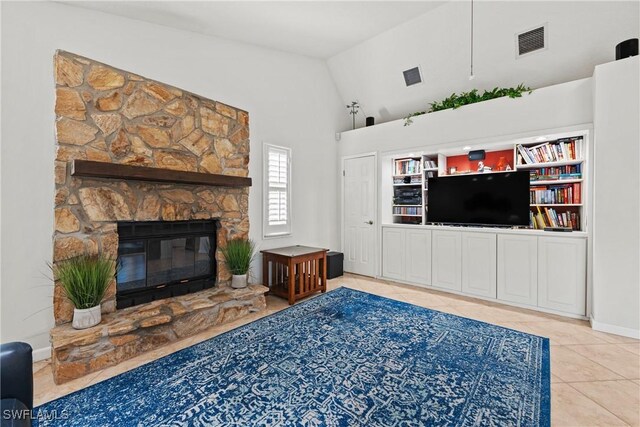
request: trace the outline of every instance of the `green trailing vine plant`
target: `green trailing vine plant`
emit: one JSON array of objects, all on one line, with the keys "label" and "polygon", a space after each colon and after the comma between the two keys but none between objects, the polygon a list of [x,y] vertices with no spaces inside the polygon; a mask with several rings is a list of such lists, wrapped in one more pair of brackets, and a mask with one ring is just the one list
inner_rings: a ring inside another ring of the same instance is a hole
[{"label": "green trailing vine plant", "polygon": [[418,111],[420,112],[416,112],[409,114],[406,118],[405,116],[405,121],[404,126],[407,126],[413,123],[413,122],[412,118],[418,116],[423,115],[427,113],[427,111]]},{"label": "green trailing vine plant", "polygon": [[491,90],[486,90],[481,94],[476,88],[468,92],[463,92],[459,94],[454,93],[450,96],[440,101],[433,102],[429,111],[421,111],[412,113],[405,118],[404,127],[413,123],[412,118],[418,116],[432,112],[448,109],[455,109],[465,105],[486,101],[492,99],[503,97],[516,98],[521,97],[524,92],[530,93],[534,90],[521,84],[516,87],[508,88],[495,88]]}]

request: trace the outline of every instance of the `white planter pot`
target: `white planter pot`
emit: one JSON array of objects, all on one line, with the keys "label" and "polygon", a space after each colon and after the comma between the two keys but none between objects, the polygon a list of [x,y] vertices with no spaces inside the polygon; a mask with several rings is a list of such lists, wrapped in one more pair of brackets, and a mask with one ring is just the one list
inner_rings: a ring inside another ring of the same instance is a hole
[{"label": "white planter pot", "polygon": [[247,287],[247,274],[242,274],[244,275],[232,275],[232,278],[231,287],[236,289],[243,288]]},{"label": "white planter pot", "polygon": [[74,309],[74,312],[72,324],[73,328],[78,329],[84,329],[89,328],[96,325],[100,323],[101,319],[101,307],[102,306],[98,305],[88,309]]}]

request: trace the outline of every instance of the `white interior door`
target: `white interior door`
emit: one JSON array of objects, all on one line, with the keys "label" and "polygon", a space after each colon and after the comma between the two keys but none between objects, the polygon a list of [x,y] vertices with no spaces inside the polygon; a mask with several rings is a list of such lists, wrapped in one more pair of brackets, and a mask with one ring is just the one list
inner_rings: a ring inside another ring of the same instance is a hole
[{"label": "white interior door", "polygon": [[374,154],[360,157],[344,159],[343,201],[344,211],[344,271],[370,276],[375,276],[375,258],[376,234],[375,215],[376,201],[375,172],[376,162]]}]

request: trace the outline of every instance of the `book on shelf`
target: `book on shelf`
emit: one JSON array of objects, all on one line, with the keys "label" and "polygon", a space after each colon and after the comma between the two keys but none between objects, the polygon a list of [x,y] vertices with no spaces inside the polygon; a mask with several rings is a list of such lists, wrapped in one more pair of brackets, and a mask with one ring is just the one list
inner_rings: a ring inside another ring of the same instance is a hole
[{"label": "book on shelf", "polygon": [[535,163],[534,159],[530,155],[527,149],[525,149],[522,145],[518,144],[517,147],[519,156],[518,157],[518,164],[528,164]]},{"label": "book on shelf", "polygon": [[543,167],[530,170],[530,181],[551,180],[576,179],[582,179],[582,167],[581,163],[576,165],[570,165],[555,167]]},{"label": "book on shelf", "polygon": [[581,183],[570,183],[568,184],[552,184],[544,186],[530,186],[530,204],[581,204]]},{"label": "book on shelf", "polygon": [[416,206],[412,207],[408,206],[407,207],[401,206],[394,206],[393,209],[393,214],[396,215],[421,215],[421,211],[422,207],[420,206]]},{"label": "book on shelf", "polygon": [[417,174],[421,173],[421,162],[419,159],[415,159],[409,158],[411,159],[406,159],[396,160],[394,164],[395,168],[394,175],[400,175]]},{"label": "book on shelf", "polygon": [[428,159],[427,158],[424,162],[424,168],[427,169],[433,169],[437,168],[437,164],[435,161]]},{"label": "book on shelf", "polygon": [[578,160],[583,158],[584,140],[582,136],[577,137],[559,139],[555,141],[549,141],[534,146],[526,147],[520,144],[517,145],[518,157],[518,164],[530,164],[556,162]]},{"label": "book on shelf", "polygon": [[538,205],[537,212],[530,211],[530,219],[531,227],[535,229],[543,229],[547,227],[566,227],[576,231],[580,230],[580,217],[579,213],[570,211],[568,210],[564,212],[559,212],[552,208],[546,208],[541,209]]}]

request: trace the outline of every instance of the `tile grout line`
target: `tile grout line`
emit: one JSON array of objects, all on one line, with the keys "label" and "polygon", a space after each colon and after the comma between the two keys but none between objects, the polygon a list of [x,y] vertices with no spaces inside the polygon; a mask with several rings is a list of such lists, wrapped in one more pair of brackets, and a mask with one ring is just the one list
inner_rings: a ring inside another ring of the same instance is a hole
[{"label": "tile grout line", "polygon": [[[594,363],[615,374],[621,377],[626,380],[631,380],[640,379],[640,378],[630,378],[622,374],[617,372],[593,359],[587,355],[584,355],[570,348],[572,345],[566,345],[563,347],[567,347],[568,350],[576,354],[589,360]],[[616,346],[615,344],[611,344],[572,344],[575,346],[600,346],[611,345]],[[627,353],[632,353],[631,351]],[[620,349],[623,350],[625,349]]]},{"label": "tile grout line", "polygon": [[563,383],[568,384],[572,384],[577,383],[575,384],[586,383],[592,383],[613,382],[620,382],[624,381],[629,382],[633,382],[637,380],[635,380],[624,378],[620,379],[616,379],[600,380],[594,380],[574,381],[563,381]]},{"label": "tile grout line", "polygon": [[[558,344],[557,347],[564,347],[571,352],[579,356],[584,358],[593,363],[594,363],[603,369],[610,372],[615,375],[619,376],[621,379],[611,380],[594,380],[597,381],[612,381],[629,380],[623,375],[618,373],[612,369],[609,368],[584,355],[579,353],[576,351],[569,348],[572,345],[607,345],[605,344],[568,344],[566,345]],[[571,381],[574,382],[590,382],[588,381]],[[565,381],[566,384],[569,384],[569,381]]]},{"label": "tile grout line", "polygon": [[631,427],[629,423],[628,423],[612,412],[607,408],[594,400],[576,388],[571,385],[571,383],[564,383],[580,394],[601,408],[617,419],[625,425]]},{"label": "tile grout line", "polygon": [[640,358],[640,354],[634,352],[624,347],[621,345],[628,344],[640,345],[640,343],[614,343],[611,345],[614,345],[619,348],[630,353],[631,353],[639,358]]}]

